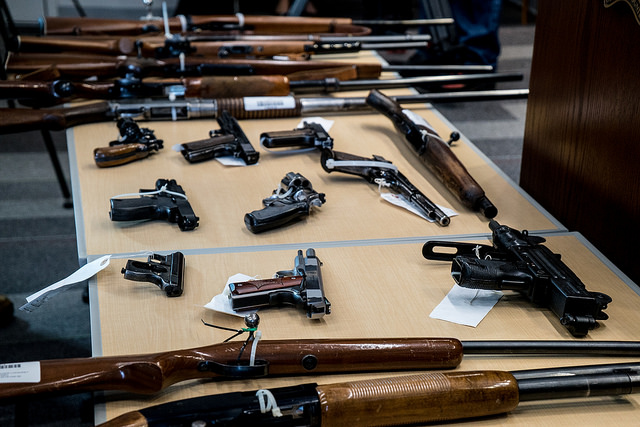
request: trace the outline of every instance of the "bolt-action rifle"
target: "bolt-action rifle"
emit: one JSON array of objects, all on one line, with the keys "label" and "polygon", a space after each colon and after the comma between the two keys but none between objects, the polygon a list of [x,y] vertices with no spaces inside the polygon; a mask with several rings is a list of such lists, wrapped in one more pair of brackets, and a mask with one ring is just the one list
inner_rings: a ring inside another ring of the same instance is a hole
[{"label": "bolt-action rifle", "polygon": [[424,119],[403,108],[397,101],[374,89],[369,94],[366,99],[366,103],[390,119],[398,131],[404,135],[405,139],[425,166],[434,173],[457,198],[467,207],[473,210],[482,212],[486,218],[494,218],[497,214],[497,209],[487,197],[481,186],[477,183],[452,151],[449,146]]},{"label": "bolt-action rifle", "polygon": [[[192,31],[248,31],[252,34],[320,34],[369,35],[371,30],[367,25],[387,25],[391,26],[404,25],[451,25],[454,19],[448,18],[417,20],[356,20],[340,17],[303,17],[248,15],[240,14],[236,15],[201,15],[169,17],[166,24],[171,33],[182,33]],[[133,35],[165,32],[164,21],[126,20],[90,18],[47,17],[38,22],[16,22],[16,27],[21,34],[46,35],[62,35],[109,34]]]},{"label": "bolt-action rifle", "polygon": [[13,74],[32,74],[56,64],[56,69],[59,73],[59,78],[70,79],[83,79],[94,76],[102,78],[119,77],[132,77],[141,78],[150,76],[173,77],[216,75],[285,75],[291,80],[314,80],[332,77],[344,80],[359,79],[372,79],[380,77],[382,72],[399,72],[406,76],[409,72],[413,75],[472,73],[491,73],[494,67],[482,65],[383,65],[374,62],[350,64],[334,61],[288,60],[288,61],[265,59],[211,58],[195,57],[155,59],[151,58],[119,57],[101,55],[57,54],[12,54],[7,63],[7,72]]},{"label": "bolt-action rifle", "polygon": [[[73,107],[61,107],[41,109],[21,108],[0,108],[0,134],[19,132],[41,129],[54,130],[61,130],[81,124],[111,121],[123,116],[127,116],[140,120],[179,120],[217,117],[220,111],[227,110],[237,119],[257,119],[264,118],[297,117],[308,114],[371,110],[362,97],[349,98],[312,98],[285,96],[283,97],[253,97],[237,98],[168,100],[104,101]],[[505,99],[519,99],[527,96],[528,90],[480,91],[422,94],[393,97],[398,103],[455,102],[474,100]]]},{"label": "bolt-action rifle", "polygon": [[327,427],[332,426],[379,426],[414,425],[476,418],[508,413],[517,407],[520,402],[570,398],[584,398],[606,396],[620,396],[640,392],[640,364],[606,364],[518,371],[462,371],[424,374],[318,385],[314,383],[263,390],[228,393],[188,399],[153,406],[124,414],[100,425],[106,427],[138,425],[152,426],[161,425],[190,425],[196,421],[208,425],[242,426],[251,425]]},{"label": "bolt-action rifle", "polygon": [[64,80],[43,81],[33,80],[0,80],[0,99],[17,99],[26,105],[43,107],[66,102],[75,98],[94,99],[115,99],[171,97],[184,98],[228,98],[250,96],[285,96],[290,94],[315,93],[328,93],[364,89],[420,86],[425,88],[436,87],[452,83],[473,84],[518,79],[522,76],[518,74],[491,73],[485,74],[428,76],[391,79],[353,80],[344,81],[334,78],[327,78],[319,80],[310,80],[290,81],[288,77],[275,75],[243,76],[221,76],[187,77],[172,79],[150,79],[124,78],[106,81],[86,81],[76,82]]},{"label": "bolt-action rifle", "polygon": [[612,299],[604,293],[588,291],[583,283],[561,259],[560,255],[554,253],[541,243],[546,240],[539,236],[531,236],[526,230],[521,232],[491,220],[488,225],[492,231],[493,246],[475,244],[440,241],[428,241],[423,247],[422,253],[426,259],[452,261],[451,274],[455,282],[462,287],[477,289],[502,290],[514,290],[525,296],[533,303],[547,307],[556,314],[562,323],[575,337],[582,337],[597,326],[597,320],[606,320],[609,316],[603,312]]},{"label": "bolt-action rifle", "polygon": [[461,341],[451,338],[395,338],[389,339],[362,338],[348,339],[260,340],[256,347],[255,365],[251,366],[248,352],[240,353],[243,341],[231,341],[203,347],[150,354],[43,360],[39,362],[40,381],[36,383],[0,383],[0,401],[21,397],[33,397],[45,394],[68,394],[89,391],[110,390],[146,394],[155,394],[174,384],[193,379],[214,379],[219,380],[273,376],[317,375],[343,373],[409,371],[456,368],[461,362],[464,354],[520,355],[592,355],[618,357],[636,357],[640,355],[640,343],[620,341]]}]

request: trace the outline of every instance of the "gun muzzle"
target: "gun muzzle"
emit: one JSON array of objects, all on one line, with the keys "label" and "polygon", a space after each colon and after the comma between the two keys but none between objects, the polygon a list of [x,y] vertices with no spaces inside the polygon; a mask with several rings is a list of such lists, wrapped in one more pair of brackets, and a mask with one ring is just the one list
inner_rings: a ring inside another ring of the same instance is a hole
[{"label": "gun muzzle", "polygon": [[513,264],[507,262],[474,258],[475,257],[458,256],[453,259],[451,270],[451,275],[456,283],[460,286],[472,289],[497,290],[504,290],[527,291],[534,279],[525,271],[518,270]]}]

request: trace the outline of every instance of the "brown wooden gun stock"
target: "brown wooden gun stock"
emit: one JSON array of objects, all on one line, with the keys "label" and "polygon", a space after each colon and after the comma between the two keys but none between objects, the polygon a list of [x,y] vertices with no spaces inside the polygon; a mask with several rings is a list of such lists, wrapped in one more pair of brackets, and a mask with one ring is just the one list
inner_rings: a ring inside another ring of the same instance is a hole
[{"label": "brown wooden gun stock", "polygon": [[[173,33],[180,33],[194,29],[222,30],[231,27],[237,30],[245,30],[255,34],[279,34],[286,33],[301,34],[322,33],[352,35],[366,35],[371,33],[371,29],[360,25],[354,25],[353,20],[349,18],[296,17],[278,16],[245,15],[241,18],[235,15],[193,15],[185,18],[190,28],[184,28],[185,20],[178,17],[172,17],[168,19],[169,30]],[[89,18],[46,17],[45,22],[46,34],[51,35],[117,34],[124,35],[134,35],[164,31],[163,21],[125,20]]]},{"label": "brown wooden gun stock", "polygon": [[[114,390],[144,394],[156,393],[173,384],[190,379],[225,378],[224,374],[206,368],[216,363],[235,366],[243,342],[228,342],[200,348],[137,356],[120,356],[48,360],[40,361],[40,381],[36,383],[0,383],[0,400],[41,394],[70,393],[100,390]],[[462,358],[462,343],[456,339],[436,338],[406,338],[402,339],[378,339],[264,340],[257,344],[256,360],[268,361],[268,376],[378,371],[448,369],[458,366]],[[243,353],[240,362],[247,364],[249,351]]]}]

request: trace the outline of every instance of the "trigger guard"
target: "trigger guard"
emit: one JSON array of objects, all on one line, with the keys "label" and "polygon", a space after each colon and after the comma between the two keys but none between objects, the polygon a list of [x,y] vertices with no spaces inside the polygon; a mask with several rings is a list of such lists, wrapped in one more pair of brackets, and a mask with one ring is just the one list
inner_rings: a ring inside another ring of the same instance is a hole
[{"label": "trigger guard", "polygon": [[207,361],[201,362],[198,366],[198,370],[202,372],[212,372],[224,377],[231,378],[253,378],[266,377],[269,372],[269,362],[264,360],[256,360],[253,366],[249,365],[249,361],[234,361],[226,363],[221,363],[213,361]]}]

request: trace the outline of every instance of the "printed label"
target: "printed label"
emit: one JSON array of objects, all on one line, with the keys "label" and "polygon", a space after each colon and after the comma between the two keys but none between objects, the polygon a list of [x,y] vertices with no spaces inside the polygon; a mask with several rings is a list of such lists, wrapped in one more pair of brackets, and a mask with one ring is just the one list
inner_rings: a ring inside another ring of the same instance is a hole
[{"label": "printed label", "polygon": [[295,109],[296,105],[294,97],[288,96],[276,96],[272,97],[244,97],[244,106],[246,111],[257,111],[273,109]]},{"label": "printed label", "polygon": [[0,364],[0,383],[36,383],[40,382],[41,375],[40,368],[40,362],[20,362],[14,363]]}]

